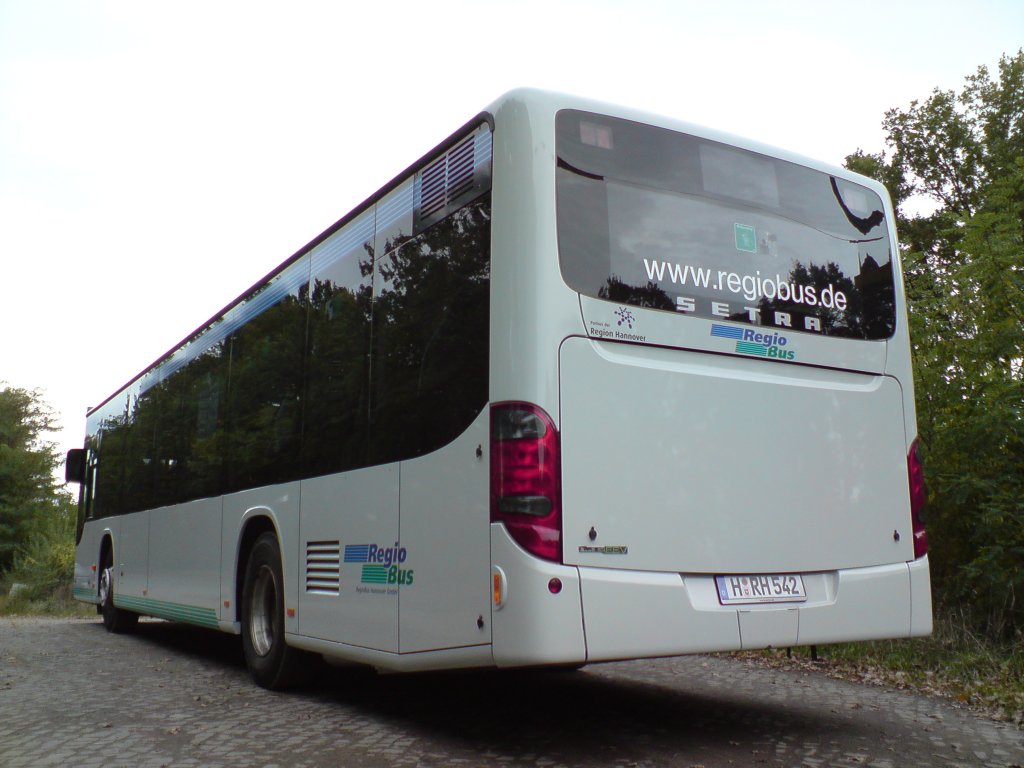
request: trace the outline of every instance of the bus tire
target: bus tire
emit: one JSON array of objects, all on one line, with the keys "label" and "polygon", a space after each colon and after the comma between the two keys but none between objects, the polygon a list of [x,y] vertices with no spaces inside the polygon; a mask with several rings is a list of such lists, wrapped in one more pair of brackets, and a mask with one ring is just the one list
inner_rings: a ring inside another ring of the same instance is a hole
[{"label": "bus tire", "polygon": [[132,632],[137,626],[139,614],[118,608],[114,604],[114,568],[111,554],[108,549],[100,575],[99,591],[100,603],[100,611],[104,626],[108,631],[120,634]]},{"label": "bus tire", "polygon": [[243,586],[241,622],[243,651],[247,666],[254,681],[262,687],[272,690],[282,690],[293,687],[301,682],[304,661],[302,652],[287,645],[284,634],[284,609],[283,576],[280,549],[276,536],[272,531],[261,535],[253,545],[247,562]]}]

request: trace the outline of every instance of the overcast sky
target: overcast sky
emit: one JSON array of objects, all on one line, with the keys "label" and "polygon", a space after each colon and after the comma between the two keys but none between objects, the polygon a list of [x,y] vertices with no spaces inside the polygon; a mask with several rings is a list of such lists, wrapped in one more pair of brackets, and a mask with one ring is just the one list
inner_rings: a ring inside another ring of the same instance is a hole
[{"label": "overcast sky", "polygon": [[523,84],[569,92],[703,123],[838,164],[854,149],[881,150],[883,111],[926,97],[934,87],[959,89],[965,76],[1024,45],[1024,1],[875,1],[677,0],[449,2],[291,2],[0,0],[0,383],[43,390],[65,429],[53,437],[62,450],[82,443],[86,407],[100,402],[235,296],[380,187],[500,94]]}]

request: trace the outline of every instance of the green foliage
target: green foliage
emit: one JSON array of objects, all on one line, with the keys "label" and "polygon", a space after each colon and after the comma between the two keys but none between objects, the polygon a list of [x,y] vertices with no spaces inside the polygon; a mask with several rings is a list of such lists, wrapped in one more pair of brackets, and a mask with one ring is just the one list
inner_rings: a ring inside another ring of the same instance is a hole
[{"label": "green foliage", "polygon": [[928,638],[850,643],[829,646],[822,650],[832,673],[838,671],[840,676],[901,687],[909,687],[931,694],[937,694],[987,710],[1000,719],[1024,726],[1024,647],[1016,641],[996,641],[977,634],[973,627],[974,617],[964,611],[941,607],[937,612],[934,634]]},{"label": "green foliage", "polygon": [[44,440],[45,434],[54,428],[54,419],[51,411],[43,402],[39,392],[3,386],[0,390],[0,573],[9,568],[17,552],[22,548],[44,520],[55,511],[59,496],[53,473],[60,461],[55,448]]},{"label": "green foliage", "polygon": [[[0,614],[45,612],[80,613],[70,599],[70,586],[73,580],[77,504],[57,484],[53,473],[60,463],[55,447],[44,439],[54,427],[54,417],[39,392],[0,386]],[[13,596],[10,589],[18,584]]]},{"label": "green foliage", "polygon": [[[66,615],[89,614],[89,609],[71,598],[75,558],[75,535],[77,504],[68,496],[63,496],[58,501],[53,512],[40,520],[36,529],[16,555],[10,570],[0,584],[0,615],[36,614],[41,613]],[[19,585],[13,595],[10,591],[14,585]]]},{"label": "green foliage", "polygon": [[[973,620],[988,634],[1013,637],[1024,631],[1024,425],[1024,50],[1001,60],[996,79],[983,67],[967,79],[962,92],[935,90],[927,100],[887,111],[883,123],[892,157],[856,152],[847,158],[847,166],[886,183],[898,208],[913,342],[920,436],[930,490],[928,520],[933,572],[939,599],[970,605]],[[935,207],[931,214],[908,217],[904,210],[924,197]]]},{"label": "green foliage", "polygon": [[75,535],[77,504],[68,497],[62,498],[52,513],[43,518],[25,545],[15,556],[8,578],[11,583],[20,583],[26,585],[26,592],[33,598],[45,597],[67,587],[73,582],[75,558]]}]

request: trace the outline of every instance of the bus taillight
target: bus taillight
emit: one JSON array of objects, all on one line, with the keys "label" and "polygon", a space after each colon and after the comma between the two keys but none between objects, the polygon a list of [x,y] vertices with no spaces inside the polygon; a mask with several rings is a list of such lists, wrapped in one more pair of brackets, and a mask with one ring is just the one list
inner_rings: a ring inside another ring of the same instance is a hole
[{"label": "bus taillight", "polygon": [[561,506],[559,437],[550,417],[539,407],[528,403],[512,402],[491,406],[491,522],[502,522],[514,540],[530,553],[549,560],[561,562]]},{"label": "bus taillight", "polygon": [[908,470],[915,559],[925,556],[928,551],[928,543],[924,520],[927,495],[924,479],[923,466],[920,457],[918,440],[915,439],[908,454]]}]

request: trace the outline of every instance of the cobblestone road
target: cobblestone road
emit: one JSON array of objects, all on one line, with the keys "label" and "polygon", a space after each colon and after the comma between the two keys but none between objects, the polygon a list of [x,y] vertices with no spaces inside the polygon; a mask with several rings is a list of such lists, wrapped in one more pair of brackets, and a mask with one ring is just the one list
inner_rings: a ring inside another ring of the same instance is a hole
[{"label": "cobblestone road", "polygon": [[592,666],[578,672],[457,674],[383,678],[367,672],[331,670],[304,692],[278,695],[258,688],[247,679],[237,638],[171,623],[143,622],[135,636],[110,636],[98,622],[0,619],[0,768],[52,766],[264,766],[321,768],[325,766],[682,766],[869,766],[880,768],[923,766],[1024,766],[1024,732],[991,722],[937,700],[833,680],[816,673],[765,669],[721,657],[696,657]]}]

